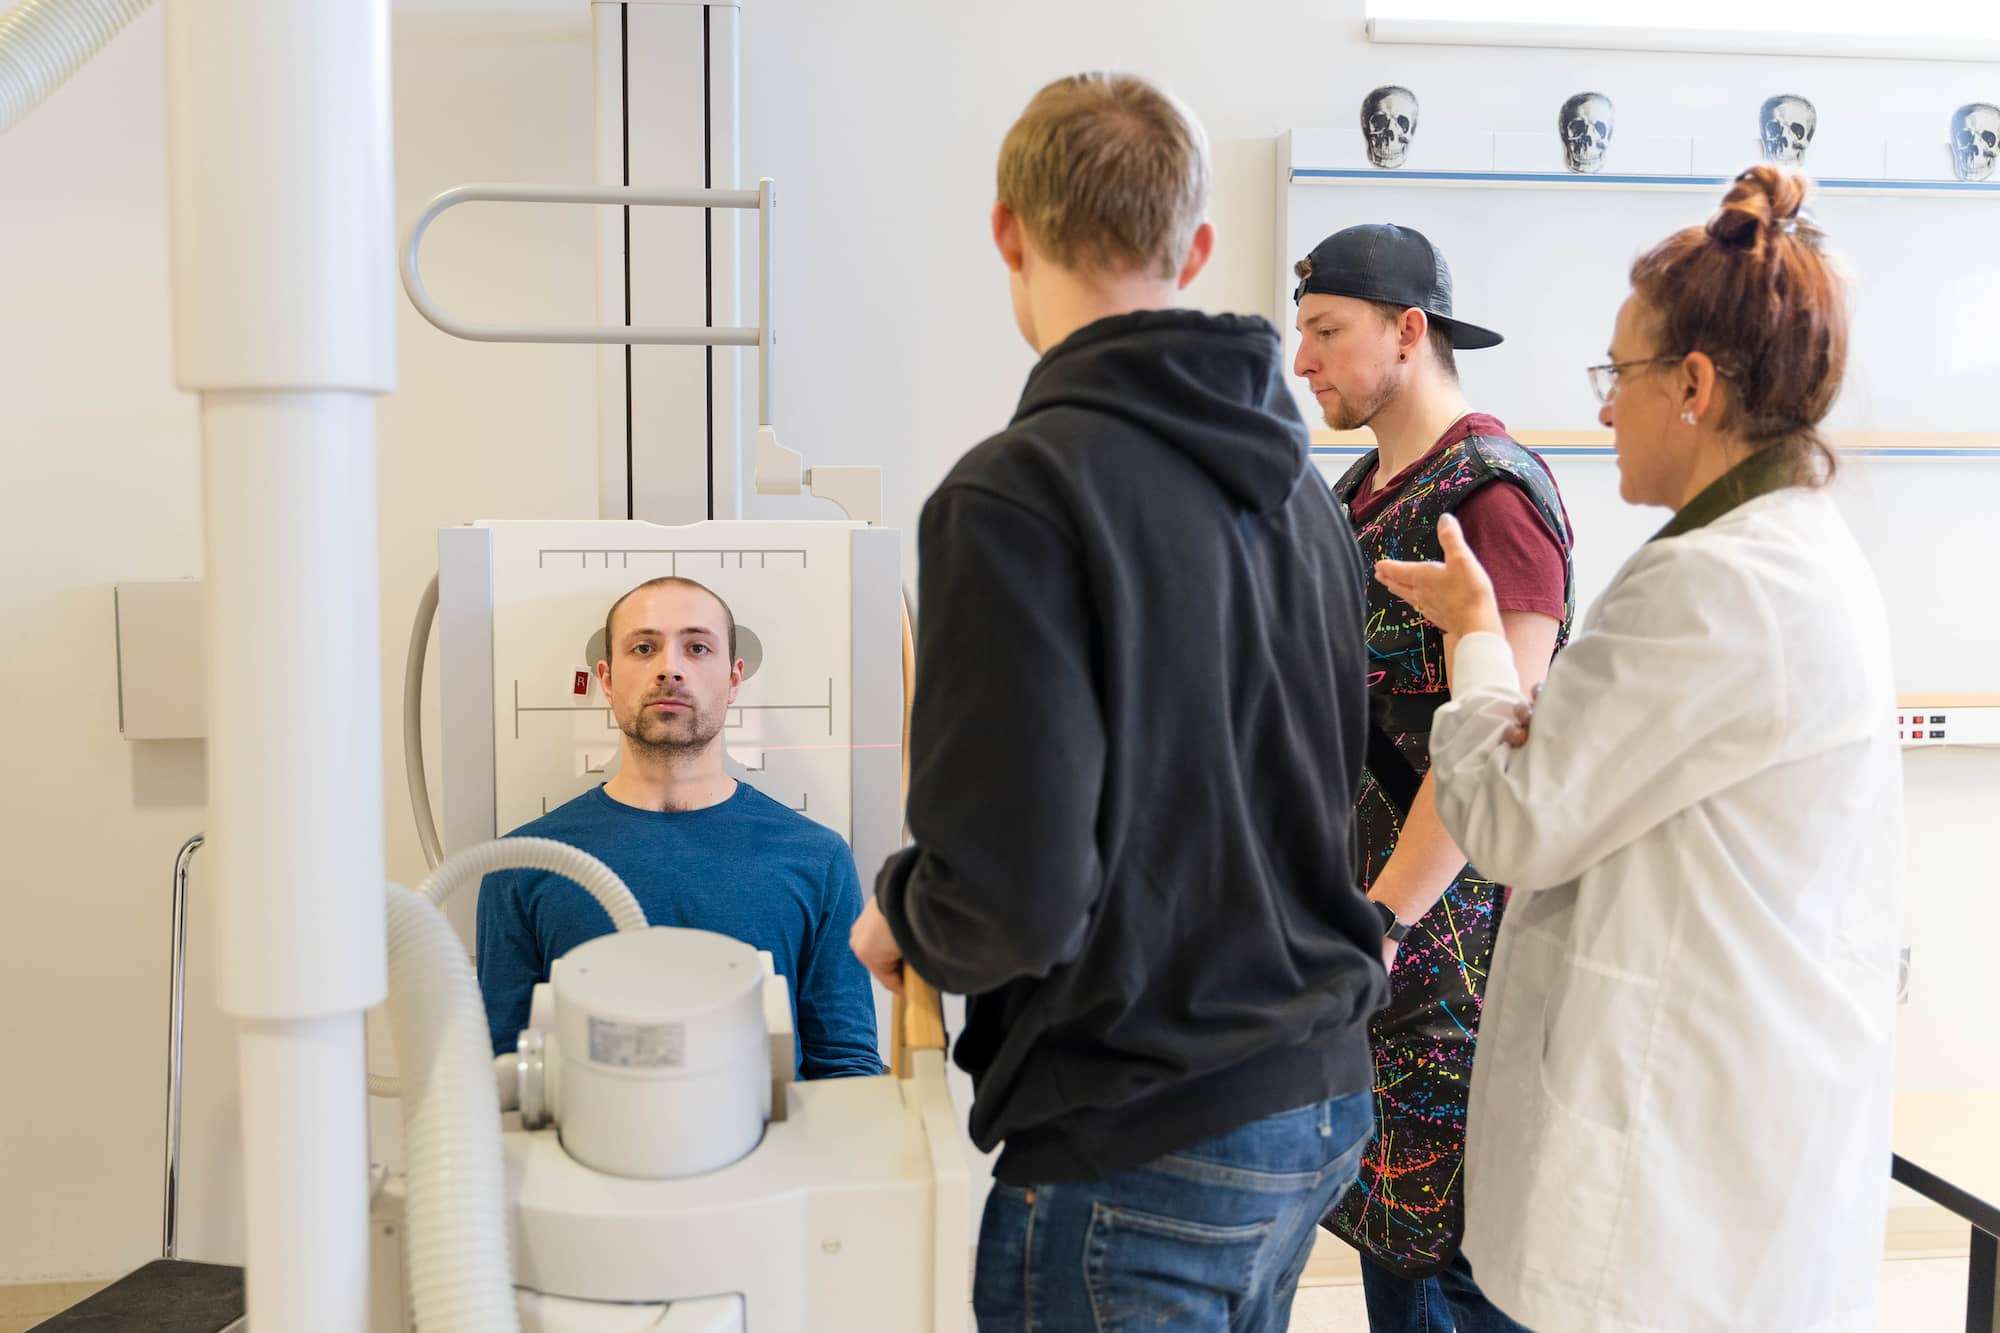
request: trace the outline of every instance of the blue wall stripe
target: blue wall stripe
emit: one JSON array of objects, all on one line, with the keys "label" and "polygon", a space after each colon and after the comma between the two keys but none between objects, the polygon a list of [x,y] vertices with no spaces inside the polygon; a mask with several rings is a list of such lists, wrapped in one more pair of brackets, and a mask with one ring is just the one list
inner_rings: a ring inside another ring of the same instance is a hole
[{"label": "blue wall stripe", "polygon": [[[1452,181],[1473,184],[1488,182],[1515,183],[1554,183],[1628,185],[1720,185],[1729,183],[1734,177],[1699,175],[1663,175],[1573,174],[1565,172],[1533,172],[1411,171],[1400,169],[1330,169],[1294,167],[1291,171],[1292,180],[1312,179]],[[1988,191],[2000,198],[2000,182],[1924,181],[1852,178],[1827,178],[1816,181],[1819,188],[1849,190],[1925,191],[1974,194]]]}]

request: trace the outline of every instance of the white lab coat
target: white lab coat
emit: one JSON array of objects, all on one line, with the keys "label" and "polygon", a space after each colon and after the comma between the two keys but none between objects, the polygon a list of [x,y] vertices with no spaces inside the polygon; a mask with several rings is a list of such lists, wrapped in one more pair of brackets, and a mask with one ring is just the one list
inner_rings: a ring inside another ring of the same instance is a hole
[{"label": "white lab coat", "polygon": [[1541,1333],[1577,1330],[1875,1333],[1891,1142],[1892,1041],[1900,916],[1901,782],[1887,624],[1878,587],[1852,536],[1825,494],[1793,488],[1764,495],[1687,534],[1651,543],[1630,559],[1551,670],[1525,748],[1503,744],[1519,685],[1505,640],[1469,634],[1455,652],[1452,702],[1436,716],[1431,743],[1439,813],[1472,864],[1513,889],[1487,989],[1468,1120],[1465,1250],[1481,1288],[1506,1312]]}]

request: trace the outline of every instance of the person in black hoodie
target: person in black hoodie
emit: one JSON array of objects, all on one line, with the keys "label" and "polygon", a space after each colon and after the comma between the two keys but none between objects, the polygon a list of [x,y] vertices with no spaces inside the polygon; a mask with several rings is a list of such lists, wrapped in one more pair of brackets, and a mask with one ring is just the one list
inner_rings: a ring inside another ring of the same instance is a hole
[{"label": "person in black hoodie", "polygon": [[966,454],[925,505],[919,525],[919,612],[908,820],[915,843],[888,861],[852,937],[857,956],[894,989],[905,962],[938,987],[970,997],[954,1057],[976,1080],[970,1134],[984,1150],[1004,1142],[981,1230],[974,1306],[981,1330],[1101,1328],[1128,1318],[1179,1330],[1282,1330],[1320,1218],[1354,1178],[1371,1121],[1368,1019],[1387,997],[1379,921],[1355,885],[1350,834],[1366,724],[1362,565],[1347,521],[1308,458],[1306,429],[1289,393],[1279,334],[1267,321],[1171,308],[1211,253],[1206,137],[1177,102],[1136,77],[1088,74],[1056,81],[1033,99],[1002,145],[993,226],[1023,336],[1041,353],[1009,427]]}]

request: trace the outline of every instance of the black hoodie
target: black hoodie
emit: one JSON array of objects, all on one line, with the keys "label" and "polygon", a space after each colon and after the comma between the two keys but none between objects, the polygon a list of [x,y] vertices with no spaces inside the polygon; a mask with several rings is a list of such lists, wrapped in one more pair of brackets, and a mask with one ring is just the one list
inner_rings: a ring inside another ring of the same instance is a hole
[{"label": "black hoodie", "polygon": [[1364,742],[1363,571],[1347,522],[1308,458],[1306,431],[1286,388],[1278,334],[1261,319],[1154,310],[1096,321],[1048,352],[1031,373],[1011,426],[966,454],[926,504],[919,527],[919,624],[908,819],[915,843],[882,868],[876,897],[908,961],[935,986],[971,997],[955,1057],[977,1080],[971,1135],[981,1148],[1007,1143],[995,1174],[1014,1185],[1102,1177],[1300,1105],[1373,1086],[1365,1023],[1386,997],[1378,920],[1355,886],[1348,837]]}]

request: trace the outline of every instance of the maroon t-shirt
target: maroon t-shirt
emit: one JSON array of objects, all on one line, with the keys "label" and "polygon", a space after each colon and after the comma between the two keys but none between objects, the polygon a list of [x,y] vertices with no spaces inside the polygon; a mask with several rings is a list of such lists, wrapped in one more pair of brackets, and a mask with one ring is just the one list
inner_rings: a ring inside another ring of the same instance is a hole
[{"label": "maroon t-shirt", "polygon": [[[1518,486],[1501,482],[1480,487],[1454,511],[1469,545],[1492,581],[1499,610],[1539,613],[1560,622],[1565,613],[1565,563],[1562,543]],[[1396,499],[1413,476],[1433,462],[1439,452],[1471,435],[1506,435],[1504,424],[1489,415],[1471,412],[1454,423],[1424,457],[1411,464],[1379,491],[1370,492],[1375,469],[1365,473],[1350,508],[1355,525],[1363,524]]]}]

